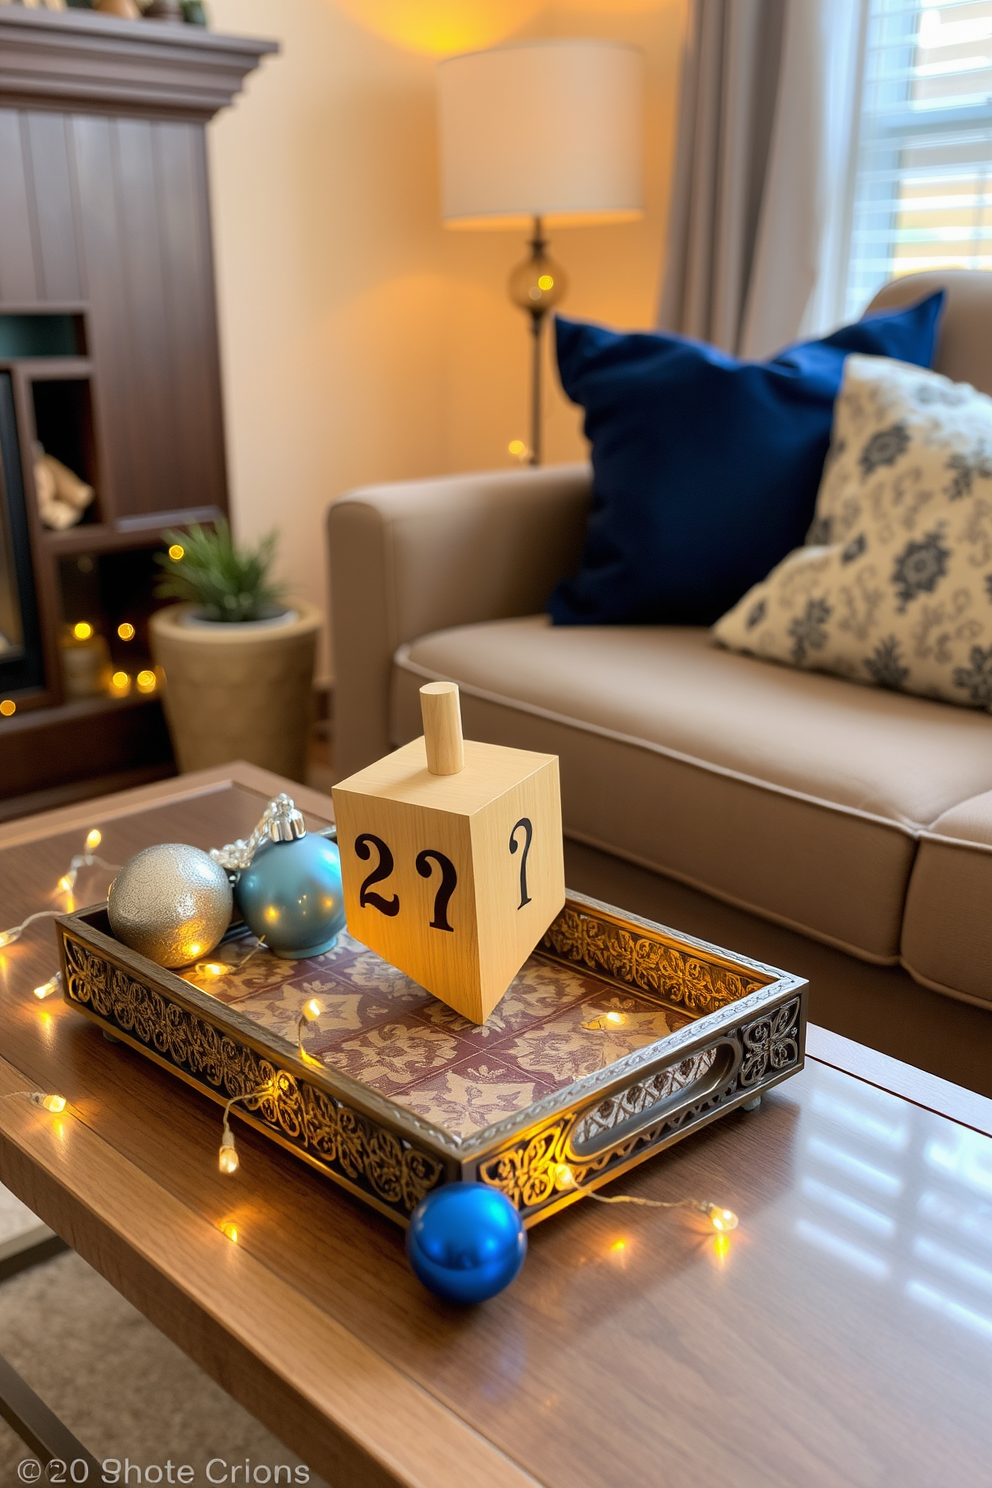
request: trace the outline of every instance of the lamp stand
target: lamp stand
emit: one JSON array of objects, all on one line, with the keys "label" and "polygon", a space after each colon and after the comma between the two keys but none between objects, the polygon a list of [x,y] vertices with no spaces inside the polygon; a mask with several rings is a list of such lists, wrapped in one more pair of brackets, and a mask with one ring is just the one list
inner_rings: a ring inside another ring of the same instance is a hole
[{"label": "lamp stand", "polygon": [[533,218],[533,234],[529,241],[530,255],[512,271],[509,282],[509,292],[514,303],[527,312],[531,319],[532,353],[529,464],[534,467],[541,463],[542,443],[542,331],[547,314],[563,297],[567,289],[567,281],[564,272],[547,253],[548,241],[544,236],[541,216]]},{"label": "lamp stand", "polygon": [[542,332],[547,309],[530,309],[531,321],[532,348],[530,434],[528,463],[534,467],[541,464],[542,446]]}]

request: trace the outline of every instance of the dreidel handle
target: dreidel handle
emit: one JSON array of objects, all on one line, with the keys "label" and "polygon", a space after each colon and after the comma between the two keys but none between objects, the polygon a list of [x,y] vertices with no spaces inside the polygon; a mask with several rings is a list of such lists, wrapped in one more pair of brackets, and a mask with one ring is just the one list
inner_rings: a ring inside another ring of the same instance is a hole
[{"label": "dreidel handle", "polygon": [[428,769],[434,775],[452,775],[462,771],[465,761],[458,685],[446,680],[425,684],[420,690]]}]

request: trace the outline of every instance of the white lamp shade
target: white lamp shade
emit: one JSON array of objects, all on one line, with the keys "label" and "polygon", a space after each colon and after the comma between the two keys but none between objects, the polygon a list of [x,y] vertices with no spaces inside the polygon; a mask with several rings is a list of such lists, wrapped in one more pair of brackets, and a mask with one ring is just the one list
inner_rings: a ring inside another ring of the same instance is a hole
[{"label": "white lamp shade", "polygon": [[643,201],[643,60],[637,48],[596,40],[547,40],[453,57],[438,65],[442,214],[446,225],[456,227],[520,227],[537,215],[558,226],[591,222],[632,220],[641,214]]}]

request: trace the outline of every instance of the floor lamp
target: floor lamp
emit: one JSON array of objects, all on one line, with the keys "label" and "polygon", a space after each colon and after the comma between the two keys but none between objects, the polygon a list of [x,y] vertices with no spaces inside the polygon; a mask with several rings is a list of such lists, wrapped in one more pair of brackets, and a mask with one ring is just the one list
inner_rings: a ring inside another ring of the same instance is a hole
[{"label": "floor lamp", "polygon": [[511,300],[531,316],[532,360],[530,464],[541,463],[541,341],[545,316],[563,297],[568,284],[562,269],[549,257],[545,228],[631,221],[642,215],[643,65],[640,51],[619,43],[594,40],[545,40],[452,57],[439,64],[439,130],[443,221],[451,228],[531,228],[530,255],[512,271],[509,282]]}]

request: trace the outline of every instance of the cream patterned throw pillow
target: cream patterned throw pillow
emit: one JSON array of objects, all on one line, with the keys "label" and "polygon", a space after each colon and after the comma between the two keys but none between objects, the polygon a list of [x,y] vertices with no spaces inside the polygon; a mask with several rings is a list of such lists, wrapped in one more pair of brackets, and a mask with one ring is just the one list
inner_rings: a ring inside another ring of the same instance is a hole
[{"label": "cream patterned throw pillow", "polygon": [[729,648],[805,668],[831,672],[861,682],[980,708],[992,708],[992,398],[934,373],[884,358],[850,355],[835,407],[832,441],[806,546],[792,552],[712,627],[715,638]]}]

